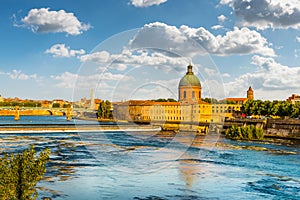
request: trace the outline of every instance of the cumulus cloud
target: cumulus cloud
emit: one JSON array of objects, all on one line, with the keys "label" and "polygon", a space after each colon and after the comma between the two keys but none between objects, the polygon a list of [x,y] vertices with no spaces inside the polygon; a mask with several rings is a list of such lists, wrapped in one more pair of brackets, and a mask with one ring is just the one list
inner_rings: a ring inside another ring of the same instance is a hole
[{"label": "cumulus cloud", "polygon": [[160,52],[138,51],[130,51],[126,49],[120,54],[111,54],[106,51],[101,51],[81,56],[80,59],[83,62],[93,62],[98,64],[100,71],[105,70],[102,68],[112,68],[121,71],[125,70],[129,66],[138,66],[142,65],[147,66],[163,67],[166,71],[168,66],[185,66],[189,62],[187,58],[181,57],[174,57],[166,55]]},{"label": "cumulus cloud", "polygon": [[223,76],[221,77],[227,78],[231,77],[230,74],[226,73],[225,73],[221,75]]},{"label": "cumulus cloud", "polygon": [[300,28],[300,0],[221,0],[219,4],[229,4],[232,8],[236,16],[241,20],[240,23],[243,26],[248,26],[255,27],[258,29],[276,28],[281,29],[293,28],[296,29]]},{"label": "cumulus cloud", "polygon": [[223,56],[236,54],[240,55],[251,54],[260,54],[266,56],[275,56],[275,53],[273,49],[269,47],[268,41],[259,33],[253,30],[251,30],[245,27],[240,29],[236,27],[231,31],[226,32],[225,36],[218,35],[217,37],[203,27],[197,28],[193,28],[183,25],[178,28],[174,26],[170,26],[166,24],[158,22],[147,24],[142,28],[140,29],[138,33],[129,44],[133,48],[152,48],[163,49],[178,55],[191,57],[197,54],[204,54],[208,53]]},{"label": "cumulus cloud", "polygon": [[225,29],[223,25],[222,25],[227,19],[224,15],[220,15],[219,17],[218,15],[218,24],[211,27],[211,29],[216,30],[221,29]]},{"label": "cumulus cloud", "polygon": [[222,29],[225,28],[221,25],[215,25],[210,28],[214,30]]},{"label": "cumulus cloud", "polygon": [[31,28],[32,32],[43,33],[50,33],[65,32],[70,35],[78,35],[82,33],[84,31],[86,31],[92,27],[88,24],[85,24],[79,21],[76,16],[72,13],[67,13],[67,12],[63,10],[55,11],[50,11],[49,8],[42,8],[38,9],[31,9],[25,17],[21,20],[23,24],[23,26]]},{"label": "cumulus cloud", "polygon": [[224,15],[220,15],[219,17],[218,15],[218,19],[219,23],[225,23],[223,22],[227,19]]},{"label": "cumulus cloud", "polygon": [[233,0],[221,0],[220,3],[220,4],[224,5],[225,4],[231,4]]},{"label": "cumulus cloud", "polygon": [[168,0],[131,0],[131,4],[136,7],[147,7],[155,5],[158,5],[166,2]]},{"label": "cumulus cloud", "polygon": [[66,44],[56,44],[54,45],[45,51],[45,53],[54,55],[52,56],[55,57],[73,57],[77,55],[81,55],[85,54],[85,51],[82,49],[78,50],[74,50],[70,49],[70,47],[64,45]]},{"label": "cumulus cloud", "polygon": [[296,37],[296,41],[300,43],[300,37]]},{"label": "cumulus cloud", "polygon": [[[125,72],[126,68],[130,71],[131,67],[150,66],[161,69],[164,73],[172,71],[182,72],[186,70],[185,67],[191,60],[196,59],[199,55],[204,57],[207,53],[223,56],[228,55],[253,54],[253,53],[270,56],[275,56],[274,50],[268,46],[267,40],[261,36],[258,32],[244,28],[235,28],[224,35],[215,36],[204,28],[191,28],[187,26],[182,26],[178,28],[174,26],[170,26],[162,23],[156,22],[144,26],[128,43],[121,53],[113,54],[104,50],[83,55],[79,57],[84,66],[88,69],[97,69],[96,73],[101,73],[106,71],[110,71],[114,72],[119,71]],[[206,70],[206,74],[210,76],[214,72]],[[197,72],[196,67],[194,72]]]},{"label": "cumulus cloud", "polygon": [[30,80],[28,79],[37,80],[41,78],[36,74],[26,74],[21,71],[21,70],[14,69],[10,72],[0,72],[0,75],[4,75],[9,77],[10,79],[15,80]]},{"label": "cumulus cloud", "polygon": [[[267,98],[271,93],[275,94],[269,96],[274,96],[277,92],[277,99],[282,99],[287,98],[287,94],[300,90],[299,82],[300,76],[300,67],[289,67],[281,64],[275,61],[274,58],[266,57],[262,57],[256,55],[252,57],[252,64],[257,66],[259,70],[253,73],[247,73],[240,76],[230,82],[224,84],[227,91],[227,96],[234,96],[241,91],[245,91],[250,85],[261,92],[260,98]],[[265,95],[268,94],[268,96]]]},{"label": "cumulus cloud", "polygon": [[123,80],[127,80],[130,78],[125,75],[121,74],[113,74],[109,72],[100,73],[92,74],[88,75],[76,74],[69,72],[65,72],[59,75],[55,75],[49,76],[53,79],[59,82],[55,85],[61,88],[67,88],[71,89],[72,88],[79,89],[84,88],[86,89],[95,88],[95,85],[101,81],[103,85],[103,81],[117,81],[122,79]]},{"label": "cumulus cloud", "polygon": [[209,76],[214,76],[218,75],[218,72],[214,69],[208,68],[204,68],[204,72]]}]

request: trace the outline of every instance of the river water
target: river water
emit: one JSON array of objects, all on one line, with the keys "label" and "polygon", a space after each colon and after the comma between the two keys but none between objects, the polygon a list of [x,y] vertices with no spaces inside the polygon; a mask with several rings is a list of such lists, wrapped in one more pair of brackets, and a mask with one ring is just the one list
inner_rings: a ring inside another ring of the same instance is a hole
[{"label": "river water", "polygon": [[[190,133],[167,134],[163,135],[151,132],[110,131],[98,131],[100,132],[70,133],[63,132],[45,133],[12,133],[0,135],[0,146],[1,154],[8,152],[19,152],[33,144],[38,151],[47,148],[51,148],[51,158],[48,164],[45,179],[38,183],[39,198],[48,197],[57,200],[67,199],[72,200],[91,199],[184,199],[300,199],[300,142],[296,140],[267,139],[261,142],[244,142],[232,141],[218,135],[202,136],[196,136]],[[18,124],[25,120],[30,123],[43,123],[47,122],[65,123],[65,118],[59,117],[22,117]],[[6,124],[15,123],[12,118],[0,118],[0,122]],[[86,123],[77,121],[74,123]]]}]

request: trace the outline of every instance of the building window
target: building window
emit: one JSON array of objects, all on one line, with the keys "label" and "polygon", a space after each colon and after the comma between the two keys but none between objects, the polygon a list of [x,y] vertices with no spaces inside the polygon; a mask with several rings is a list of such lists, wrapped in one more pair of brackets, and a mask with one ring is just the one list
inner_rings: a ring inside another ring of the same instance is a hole
[{"label": "building window", "polygon": [[195,93],[196,92],[192,91],[192,98],[195,98]]},{"label": "building window", "polygon": [[186,91],[184,91],[184,98],[186,98]]}]

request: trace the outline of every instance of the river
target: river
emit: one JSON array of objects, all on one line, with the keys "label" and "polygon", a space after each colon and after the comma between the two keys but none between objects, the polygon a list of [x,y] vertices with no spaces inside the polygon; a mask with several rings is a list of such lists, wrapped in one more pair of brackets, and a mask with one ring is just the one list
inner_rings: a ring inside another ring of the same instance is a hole
[{"label": "river", "polygon": [[[8,152],[19,152],[33,144],[38,151],[47,148],[51,148],[51,157],[47,167],[45,179],[38,183],[39,198],[48,197],[56,200],[107,199],[143,199],[147,200],[158,199],[300,199],[300,141],[294,140],[266,139],[261,142],[245,142],[233,141],[217,135],[197,136],[191,133],[182,133],[174,135],[168,134],[162,135],[155,132],[126,132],[117,130],[108,132],[103,131],[79,133],[56,132],[50,133],[12,133],[0,135],[0,144],[1,154]],[[61,123],[65,123],[65,117],[23,117],[18,123]],[[11,117],[1,117],[0,122],[7,125],[15,123]],[[87,123],[78,121],[72,121],[68,123]]]}]

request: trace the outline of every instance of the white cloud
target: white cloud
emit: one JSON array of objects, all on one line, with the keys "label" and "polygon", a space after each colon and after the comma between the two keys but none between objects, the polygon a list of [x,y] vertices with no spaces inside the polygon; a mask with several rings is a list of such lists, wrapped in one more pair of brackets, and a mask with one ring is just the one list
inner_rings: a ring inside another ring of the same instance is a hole
[{"label": "white cloud", "polygon": [[147,7],[155,5],[158,5],[166,2],[168,0],[131,0],[131,4],[136,7]]},{"label": "white cloud", "polygon": [[100,52],[95,52],[90,54],[84,55],[80,57],[81,62],[85,62],[90,61],[97,63],[105,63],[112,62],[112,57],[109,52],[105,51],[98,51]]},{"label": "white cloud", "polygon": [[233,9],[236,16],[241,20],[240,23],[243,26],[248,26],[255,27],[258,29],[276,28],[281,29],[293,28],[296,29],[300,28],[300,0],[221,0],[219,4],[229,4]]},{"label": "white cloud", "polygon": [[231,2],[235,0],[221,0],[220,3],[221,4],[223,5],[233,3]]},{"label": "white cloud", "polygon": [[296,37],[297,42],[299,42],[300,44],[300,37]]},{"label": "white cloud", "polygon": [[73,57],[77,55],[81,55],[85,54],[85,51],[82,49],[78,50],[74,50],[70,49],[70,47],[64,45],[66,44],[56,44],[54,45],[45,51],[45,53],[54,55],[52,56],[55,57]]},{"label": "white cloud", "polygon": [[81,62],[93,62],[98,64],[100,71],[104,71],[104,68],[109,68],[116,69],[120,71],[124,70],[129,66],[137,66],[142,65],[147,66],[164,67],[164,70],[167,70],[167,66],[185,66],[188,62],[187,58],[181,57],[174,57],[168,56],[162,53],[158,52],[136,51],[132,52],[126,49],[120,54],[111,54],[106,51],[101,51],[81,56]]},{"label": "white cloud", "polygon": [[123,80],[127,80],[130,78],[125,75],[121,74],[113,74],[109,72],[99,73],[87,75],[76,74],[69,72],[65,72],[59,75],[55,75],[49,76],[53,79],[59,82],[55,85],[61,88],[68,88],[79,89],[83,88],[87,89],[94,88],[99,84],[101,83],[103,88],[103,82],[108,87],[107,83],[105,82]]},{"label": "white cloud", "polygon": [[85,24],[79,21],[76,16],[72,13],[67,13],[67,12],[63,10],[55,11],[49,11],[49,8],[42,8],[38,9],[31,9],[28,13],[28,15],[24,17],[21,21],[23,22],[23,26],[31,28],[33,32],[42,33],[50,33],[65,32],[70,35],[78,35],[82,33],[84,31],[86,31],[92,27],[88,24]]},{"label": "white cloud", "polygon": [[266,38],[262,37],[259,33],[253,30],[248,30],[250,29],[243,27],[245,28],[238,29],[240,28],[235,27],[233,31],[228,31],[224,37],[220,36],[220,35],[216,37],[219,43],[219,46],[216,52],[216,54],[224,55],[233,54],[250,54],[254,53],[263,55],[268,56],[275,56],[275,53],[273,49],[268,46],[269,45]]},{"label": "white cloud", "polygon": [[0,75],[5,75],[9,77],[10,79],[15,80],[28,80],[30,79],[38,81],[41,77],[37,77],[39,76],[36,74],[26,74],[21,72],[23,71],[14,69],[10,72],[0,72]]},{"label": "white cloud", "polygon": [[221,77],[227,78],[231,77],[229,73],[225,73],[221,75],[223,76]]},{"label": "white cloud", "polygon": [[300,57],[300,49],[295,49],[294,52],[294,57],[296,58]]},{"label": "white cloud", "polygon": [[259,33],[253,30],[246,28],[242,28],[240,29],[236,27],[232,31],[228,31],[224,36],[219,35],[215,36],[203,27],[197,28],[193,28],[183,25],[179,28],[158,22],[147,24],[142,28],[140,29],[138,33],[130,43],[131,48],[151,48],[162,49],[178,55],[190,57],[194,56],[196,54],[203,54],[207,53],[225,56],[235,54],[241,55],[246,54],[259,54],[267,56],[275,56],[274,50],[268,46],[269,44],[265,38]]},{"label": "white cloud", "polygon": [[127,65],[126,64],[118,63],[112,63],[112,66],[113,68],[118,70],[119,71],[124,71],[127,67]]},{"label": "white cloud", "polygon": [[257,55],[252,57],[252,64],[258,66],[259,70],[253,73],[247,73],[240,76],[230,82],[224,84],[227,91],[227,96],[237,96],[243,94],[245,94],[245,90],[251,85],[257,90],[261,91],[260,92],[259,98],[265,99],[271,97],[276,97],[277,92],[277,99],[283,99],[287,98],[286,94],[294,93],[300,90],[299,82],[300,76],[300,67],[289,67],[281,64],[275,61],[274,58],[265,57],[257,56]]},{"label": "white cloud", "polygon": [[218,15],[218,19],[219,23],[225,23],[223,22],[227,19],[224,15],[220,15],[219,17]]},{"label": "white cloud", "polygon": [[215,25],[210,28],[214,30],[222,29],[225,28],[221,25]]},{"label": "white cloud", "polygon": [[214,76],[218,75],[218,73],[215,69],[205,68],[204,67],[204,72],[209,76]]},{"label": "white cloud", "polygon": [[57,76],[51,75],[50,77],[55,80],[59,81],[59,83],[57,85],[58,87],[63,88],[74,88],[75,83],[78,77],[78,76],[79,75],[75,74],[69,72],[65,72],[60,75],[55,75]]}]

